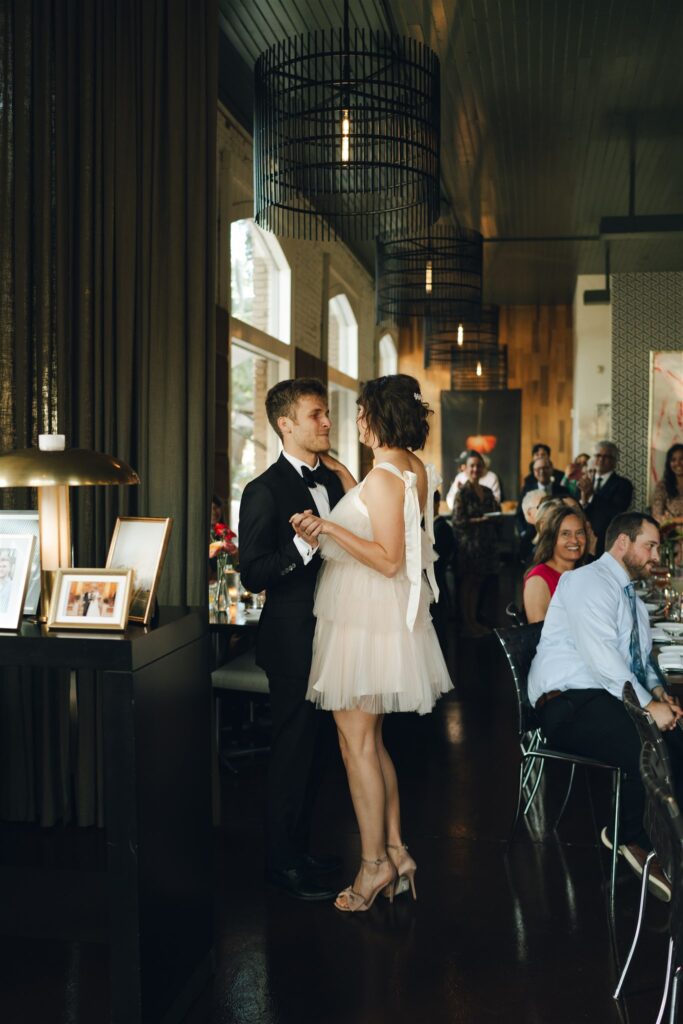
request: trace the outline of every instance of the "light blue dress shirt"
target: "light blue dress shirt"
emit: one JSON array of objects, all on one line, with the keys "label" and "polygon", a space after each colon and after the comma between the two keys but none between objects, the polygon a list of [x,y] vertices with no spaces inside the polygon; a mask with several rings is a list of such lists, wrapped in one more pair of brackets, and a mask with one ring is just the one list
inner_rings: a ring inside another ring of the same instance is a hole
[{"label": "light blue dress shirt", "polygon": [[621,701],[624,682],[631,681],[642,707],[654,699],[650,691],[661,684],[650,664],[652,641],[647,611],[642,601],[636,596],[636,604],[642,660],[647,672],[647,689],[640,684],[631,669],[630,642],[633,620],[630,603],[624,588],[631,582],[627,572],[608,552],[591,564],[562,574],[547,611],[538,648],[530,669],[528,691],[529,699],[533,706],[541,695],[553,690],[585,689],[602,687]]}]

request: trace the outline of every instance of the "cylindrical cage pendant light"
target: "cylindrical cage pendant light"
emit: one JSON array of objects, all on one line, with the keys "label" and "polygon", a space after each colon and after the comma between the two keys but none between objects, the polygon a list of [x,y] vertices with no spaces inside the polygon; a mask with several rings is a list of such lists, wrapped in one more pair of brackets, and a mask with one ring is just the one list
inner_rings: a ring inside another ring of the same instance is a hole
[{"label": "cylindrical cage pendant light", "polygon": [[477,321],[481,305],[483,252],[483,239],[479,232],[455,224],[439,223],[423,233],[404,237],[394,234],[377,239],[376,256],[376,293],[377,321],[388,319],[400,320],[411,317],[454,318]]},{"label": "cylindrical cage pendant light", "polygon": [[451,316],[440,318],[426,318],[424,322],[424,366],[450,364],[452,360],[452,355],[460,351],[495,351],[498,345],[499,309],[496,305],[481,305],[478,320],[468,320],[456,309]]},{"label": "cylindrical cage pendant light", "polygon": [[500,346],[494,351],[453,351],[451,362],[451,390],[495,390],[506,389],[508,381],[507,346]]},{"label": "cylindrical cage pendant light", "polygon": [[439,59],[431,49],[414,39],[349,28],[348,0],[344,2],[344,28],[318,31],[291,38],[270,47],[258,57],[255,70],[254,165],[255,223],[281,236],[310,239],[368,239],[386,231],[415,232],[426,230],[439,216],[440,98]]}]

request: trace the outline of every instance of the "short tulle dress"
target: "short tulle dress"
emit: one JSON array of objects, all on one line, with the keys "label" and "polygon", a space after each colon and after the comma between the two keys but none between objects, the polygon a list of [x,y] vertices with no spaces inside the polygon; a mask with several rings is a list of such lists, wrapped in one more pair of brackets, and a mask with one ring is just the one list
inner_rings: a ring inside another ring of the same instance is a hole
[{"label": "short tulle dress", "polygon": [[[423,530],[418,498],[416,473],[401,471],[386,461],[375,466],[376,470],[388,471],[404,480],[405,562],[395,577],[389,578],[359,562],[325,534],[319,539],[323,565],[318,577],[314,607],[316,626],[307,698],[324,710],[358,709],[375,714],[403,711],[430,712],[439,696],[453,688],[431,619],[428,605],[439,596],[434,574],[433,525],[433,492],[439,481],[433,466],[427,466],[428,492]],[[365,480],[347,492],[328,517],[364,539],[373,540],[369,512],[360,497]]]}]

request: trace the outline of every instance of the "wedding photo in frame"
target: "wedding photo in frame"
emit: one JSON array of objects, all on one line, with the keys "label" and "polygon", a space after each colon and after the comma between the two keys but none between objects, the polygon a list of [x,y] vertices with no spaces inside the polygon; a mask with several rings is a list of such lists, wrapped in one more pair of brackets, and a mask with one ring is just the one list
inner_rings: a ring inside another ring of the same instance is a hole
[{"label": "wedding photo in frame", "polygon": [[35,539],[26,595],[23,611],[23,615],[36,615],[40,598],[41,580],[39,532],[39,514],[37,510],[0,510],[0,535],[32,535]]},{"label": "wedding photo in frame", "polygon": [[118,517],[106,561],[107,568],[132,569],[133,580],[129,619],[148,625],[153,615],[155,597],[170,537],[173,521],[171,517],[159,518]]},{"label": "wedding photo in frame", "polygon": [[56,571],[47,625],[47,629],[110,630],[125,630],[128,620],[133,574],[131,570],[119,569],[79,568],[75,569],[61,569]]},{"label": "wedding photo in frame", "polygon": [[8,630],[13,631],[18,629],[21,623],[36,540],[34,536],[30,534],[0,533],[0,631]]}]

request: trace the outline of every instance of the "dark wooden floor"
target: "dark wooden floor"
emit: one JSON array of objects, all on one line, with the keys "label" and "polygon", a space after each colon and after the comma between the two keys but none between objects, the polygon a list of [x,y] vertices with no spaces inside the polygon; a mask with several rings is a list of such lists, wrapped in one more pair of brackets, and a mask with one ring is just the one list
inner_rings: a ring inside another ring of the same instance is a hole
[{"label": "dark wooden floor", "polygon": [[[562,797],[564,774],[550,771],[534,813],[509,851],[505,841],[514,802],[517,770],[509,679],[493,637],[453,645],[455,691],[430,717],[394,716],[387,720],[387,742],[396,759],[402,791],[405,836],[418,863],[418,903],[402,895],[393,907],[379,899],[369,914],[342,915],[329,904],[302,904],[265,888],[262,881],[262,819],[265,759],[240,761],[238,775],[222,774],[223,826],[215,836],[217,969],[213,985],[191,1014],[191,1024],[482,1024],[502,1021],[529,1024],[612,1024],[653,1024],[659,1003],[667,943],[665,906],[648,900],[645,933],[624,1002],[617,1006],[610,997],[617,977],[606,903],[607,853],[599,846],[598,833],[608,816],[609,794],[580,777],[557,834],[548,825]],[[0,937],[0,1023],[12,1024],[104,1024],[107,1019],[107,949],[96,944]],[[349,883],[357,865],[359,845],[343,771],[335,750],[324,783],[318,818],[317,850],[344,854],[345,869],[339,881]],[[621,866],[616,917],[616,946],[622,959],[629,944],[639,888],[632,874]],[[85,859],[100,856],[98,837],[63,834],[61,844]],[[42,842],[31,829],[5,833],[5,843],[25,843],[27,854]]]}]

